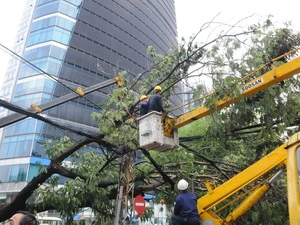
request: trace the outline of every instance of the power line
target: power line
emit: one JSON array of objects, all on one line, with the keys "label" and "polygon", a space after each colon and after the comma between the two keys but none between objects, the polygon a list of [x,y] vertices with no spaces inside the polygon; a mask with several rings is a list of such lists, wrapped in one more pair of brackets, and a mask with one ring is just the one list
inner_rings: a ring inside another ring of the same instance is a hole
[{"label": "power line", "polygon": [[78,130],[73,129],[69,127],[65,126],[61,124],[56,123],[40,115],[27,111],[20,107],[10,103],[4,100],[0,99],[0,106],[1,106],[12,111],[20,113],[25,115],[42,121],[56,127],[60,128],[64,130],[68,130],[74,133],[79,135],[89,137],[87,138],[95,139],[95,136]]},{"label": "power line", "polygon": [[[78,93],[71,88],[66,85],[62,82],[57,79],[57,77],[51,75],[45,71],[41,69],[32,63],[16,53],[5,46],[1,44],[0,43],[0,47],[9,54],[18,60],[22,62],[23,62],[36,70],[36,71],[41,72],[52,79],[53,80],[60,84],[72,92],[78,94]],[[99,106],[86,98],[82,96],[80,96],[92,105],[99,109],[102,109]]]}]

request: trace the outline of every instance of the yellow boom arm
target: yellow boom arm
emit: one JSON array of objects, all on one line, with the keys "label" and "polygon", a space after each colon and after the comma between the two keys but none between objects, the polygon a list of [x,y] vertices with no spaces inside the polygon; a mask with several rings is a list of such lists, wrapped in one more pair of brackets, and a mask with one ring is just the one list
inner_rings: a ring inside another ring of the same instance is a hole
[{"label": "yellow boom arm", "polygon": [[208,194],[198,199],[198,208],[200,212],[210,209],[237,192],[246,186],[259,178],[276,167],[284,163],[287,158],[287,152],[285,148],[288,145],[285,143],[246,169],[218,187],[216,188]]},{"label": "yellow boom arm", "polygon": [[[300,217],[300,198],[299,175],[298,173],[299,167],[297,159],[300,159],[300,131],[294,135],[285,143],[255,163],[223,184],[209,192],[209,193],[198,199],[197,204],[198,209],[202,222],[208,221],[215,225],[227,225],[236,220],[245,213],[256,203],[257,203],[270,188],[273,181],[281,174],[283,169],[287,171],[288,196],[290,223],[292,225],[299,225]],[[262,185],[255,188],[249,196],[223,220],[217,214],[214,210],[217,205],[225,200],[227,200],[236,193],[248,185],[253,183],[268,173],[273,171],[276,167],[282,169],[274,175],[268,182],[264,182]]]},{"label": "yellow boom arm", "polygon": [[[243,85],[240,89],[241,95],[245,97],[248,97],[255,94],[260,91],[268,88],[275,84],[276,84],[291,77],[300,72],[300,57],[298,57],[282,65],[272,69],[272,70],[250,81]],[[213,113],[215,110],[224,108],[235,102],[237,102],[241,99],[239,97],[231,98],[227,96],[227,97],[222,100],[216,101],[216,106],[214,109],[210,109],[205,106],[202,106],[190,111],[185,113],[177,118],[167,118],[164,125],[164,135],[170,137],[173,135],[173,131],[179,128],[196,120],[206,116]]]}]

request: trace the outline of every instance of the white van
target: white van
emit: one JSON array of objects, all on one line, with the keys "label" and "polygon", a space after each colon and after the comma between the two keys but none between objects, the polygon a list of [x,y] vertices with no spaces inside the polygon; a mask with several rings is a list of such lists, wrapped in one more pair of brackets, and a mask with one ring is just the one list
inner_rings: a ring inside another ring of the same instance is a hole
[{"label": "white van", "polygon": [[38,220],[40,225],[64,225],[63,220],[58,217],[54,217],[38,216],[37,219]]}]

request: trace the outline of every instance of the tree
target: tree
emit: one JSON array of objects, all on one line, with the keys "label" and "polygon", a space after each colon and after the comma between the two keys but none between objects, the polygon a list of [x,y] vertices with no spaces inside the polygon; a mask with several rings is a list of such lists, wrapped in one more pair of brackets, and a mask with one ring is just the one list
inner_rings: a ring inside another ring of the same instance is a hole
[{"label": "tree", "polygon": [[[218,156],[239,167],[247,167],[256,161],[286,140],[286,132],[288,127],[293,127],[292,132],[299,131],[298,115],[299,105],[299,100],[295,100],[295,96],[299,96],[299,76],[295,76],[287,81],[259,93],[219,112],[212,116],[213,124],[209,122],[209,126],[198,136],[201,136],[197,140],[197,149],[203,143],[202,152],[215,156]],[[228,47],[223,56],[218,53],[214,56],[223,67],[211,67],[212,73],[216,75],[218,79],[213,80],[213,84],[219,92],[219,96],[223,96],[236,84],[236,80],[241,78],[243,74],[247,74],[264,64],[261,71],[256,71],[257,75],[269,71],[271,66],[280,65],[294,55],[278,58],[282,52],[278,51],[277,43],[283,49],[289,51],[297,47],[297,43],[293,41],[289,42],[290,38],[296,41],[300,38],[299,33],[295,34],[290,30],[286,28],[271,31],[266,28],[264,32],[254,38],[251,46],[241,58],[244,59],[239,63],[235,63],[232,49]],[[278,185],[270,191],[262,201],[250,212],[236,224],[288,224],[288,216],[286,208],[287,203],[287,199],[284,193],[286,182],[282,179]],[[236,46],[232,40],[228,44]],[[277,61],[270,60],[277,57]],[[185,127],[187,130],[191,127]],[[211,102],[215,102],[213,98]]]},{"label": "tree", "polygon": [[[231,33],[229,29],[210,41],[203,43],[195,43],[195,37],[181,44],[178,49],[174,49],[166,56],[157,54],[153,48],[148,49],[150,68],[130,83],[125,83],[124,87],[114,90],[100,113],[94,113],[93,118],[99,121],[100,133],[93,137],[88,135],[75,142],[66,139],[46,145],[51,162],[49,167],[41,169],[41,173],[26,186],[12,203],[0,206],[0,221],[7,219],[17,210],[24,209],[39,212],[51,209],[58,209],[62,215],[71,218],[81,207],[90,207],[94,210],[97,220],[110,225],[114,217],[114,201],[116,197],[119,179],[120,159],[125,156],[133,160],[138,149],[137,123],[135,120],[139,94],[149,94],[155,85],[161,85],[164,91],[163,96],[167,106],[171,105],[169,97],[180,82],[190,83],[190,79],[196,72],[199,77],[207,76],[211,77],[215,94],[202,102],[212,108],[215,100],[221,98],[241,82],[252,71],[264,64],[266,70],[271,64],[270,60],[282,52],[294,48],[300,35],[287,28],[270,30],[270,19],[265,24],[252,26],[246,31]],[[194,182],[196,192],[200,197],[206,190],[203,181],[207,179],[219,185],[255,161],[283,141],[287,127],[294,125],[298,118],[297,110],[290,109],[299,109],[299,77],[286,81],[284,85],[278,85],[240,102],[181,129],[180,134],[187,136],[185,141],[181,137],[181,147],[163,154],[154,151],[144,152],[144,160],[136,163],[129,182],[135,185],[128,195],[133,196],[152,190],[159,192],[157,199],[163,198],[170,208],[173,204],[173,200],[177,193],[174,184],[182,177]],[[279,187],[269,194],[263,202],[257,206],[263,209],[272,208],[275,212],[284,209],[282,202],[278,202],[278,196],[283,197]],[[241,224],[249,224],[264,221],[265,213],[254,210],[242,218]],[[101,155],[82,147],[95,143],[102,149]],[[63,188],[57,189],[58,177],[55,173],[68,178]],[[279,218],[273,216],[273,224],[285,223],[288,217]],[[206,94],[204,85],[191,87],[198,90],[199,95]],[[73,157],[72,165],[64,165],[63,161],[68,157]],[[196,36],[212,24],[204,24]],[[127,82],[126,71],[119,74]],[[285,58],[280,61],[272,63],[276,66],[289,58]],[[278,52],[274,41],[282,46]],[[287,42],[280,42],[283,36]],[[231,95],[239,95],[236,91]],[[246,49],[242,55],[241,49]],[[275,214],[270,211],[269,216]]]}]

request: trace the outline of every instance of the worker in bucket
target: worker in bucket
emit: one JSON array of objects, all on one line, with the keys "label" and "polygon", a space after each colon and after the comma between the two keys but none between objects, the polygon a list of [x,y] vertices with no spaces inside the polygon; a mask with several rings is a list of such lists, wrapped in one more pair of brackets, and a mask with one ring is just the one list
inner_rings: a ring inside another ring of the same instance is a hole
[{"label": "worker in bucket", "polygon": [[141,103],[140,104],[140,116],[146,115],[149,111],[149,97],[145,95],[142,95],[140,98]]},{"label": "worker in bucket", "polygon": [[174,211],[171,217],[169,225],[200,225],[200,217],[197,208],[197,199],[196,195],[192,192],[188,191],[188,183],[186,180],[182,179],[178,182],[178,188],[180,192],[180,193],[176,198],[175,202]]},{"label": "worker in bucket", "polygon": [[154,111],[155,111],[159,112],[164,113],[165,111],[163,107],[162,96],[161,98],[162,88],[160,86],[156,86],[154,89],[154,94],[150,97],[149,102],[149,112]]}]

